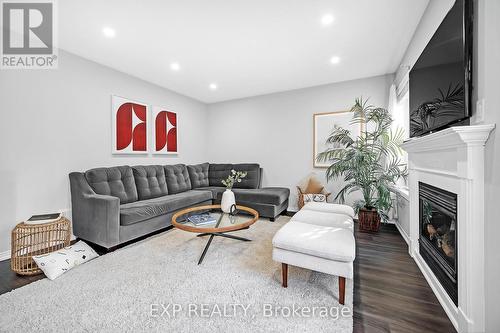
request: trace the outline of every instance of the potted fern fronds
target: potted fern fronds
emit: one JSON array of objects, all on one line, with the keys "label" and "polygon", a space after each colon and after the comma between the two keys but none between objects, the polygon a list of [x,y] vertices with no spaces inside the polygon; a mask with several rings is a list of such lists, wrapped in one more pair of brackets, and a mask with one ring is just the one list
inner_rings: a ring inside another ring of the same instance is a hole
[{"label": "potted fern fronds", "polygon": [[354,209],[357,214],[361,231],[379,231],[380,221],[388,221],[388,212],[392,206],[392,201],[389,188],[396,183],[399,178],[407,178],[407,167],[401,160],[401,146],[404,136],[404,131],[399,128],[393,131],[391,125],[393,121],[391,116],[386,109],[369,105],[361,98],[355,100],[355,104],[350,110],[353,116],[350,124],[359,124],[362,129],[360,133],[353,133],[349,130],[336,125],[327,140],[327,145],[332,146],[325,151],[318,154],[316,158],[320,162],[327,162],[332,164],[326,169],[326,177],[328,181],[340,178],[344,179],[345,185],[336,195],[335,200],[341,203],[345,203],[346,196],[355,191],[361,191],[363,198],[354,202]]}]

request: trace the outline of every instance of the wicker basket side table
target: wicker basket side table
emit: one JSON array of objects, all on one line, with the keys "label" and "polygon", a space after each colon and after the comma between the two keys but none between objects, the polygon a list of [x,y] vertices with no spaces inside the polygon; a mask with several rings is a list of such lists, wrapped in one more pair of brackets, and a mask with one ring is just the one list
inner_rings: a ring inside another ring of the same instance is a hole
[{"label": "wicker basket side table", "polygon": [[70,245],[71,229],[70,223],[66,218],[62,217],[57,220],[52,222],[40,224],[27,224],[23,222],[16,225],[11,234],[11,269],[18,274],[23,275],[33,275],[41,273],[41,271],[33,260],[32,256],[49,253],[60,249]]}]

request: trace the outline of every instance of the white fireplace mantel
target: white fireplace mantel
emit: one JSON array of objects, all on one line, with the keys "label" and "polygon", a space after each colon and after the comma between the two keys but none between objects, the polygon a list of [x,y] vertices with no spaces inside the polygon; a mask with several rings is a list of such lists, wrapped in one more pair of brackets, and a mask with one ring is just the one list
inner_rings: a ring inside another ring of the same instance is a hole
[{"label": "white fireplace mantel", "polygon": [[490,133],[496,126],[492,124],[480,125],[467,126],[453,127],[434,133],[422,137],[410,139],[403,144],[403,149],[409,153],[440,150],[443,149],[451,149],[466,146],[484,146],[488,138]]},{"label": "white fireplace mantel", "polygon": [[[408,153],[410,204],[410,234],[409,253],[414,259],[436,295],[458,332],[484,332],[484,211],[484,146],[495,125],[475,125],[469,126],[452,127],[423,137],[410,139],[401,146]],[[457,194],[458,209],[457,213],[458,293],[458,306],[455,305],[419,253],[419,182],[423,182]]]}]

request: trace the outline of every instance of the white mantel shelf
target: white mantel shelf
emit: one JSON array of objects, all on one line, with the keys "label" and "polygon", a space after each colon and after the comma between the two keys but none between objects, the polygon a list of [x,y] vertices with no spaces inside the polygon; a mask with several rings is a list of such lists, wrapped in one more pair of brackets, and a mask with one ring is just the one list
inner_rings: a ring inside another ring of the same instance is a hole
[{"label": "white mantel shelf", "polygon": [[[458,332],[484,332],[484,273],[484,151],[486,142],[495,125],[475,125],[467,126],[453,127],[421,137],[410,139],[401,146],[408,153],[410,212],[409,252],[419,267]],[[457,243],[458,306],[455,305],[444,289],[419,252],[420,215],[419,198],[419,185],[420,181],[457,194]]]},{"label": "white mantel shelf", "polygon": [[461,147],[465,145],[484,145],[489,137],[491,131],[495,128],[495,124],[488,124],[486,125],[477,125],[452,127],[421,137],[409,139],[403,143],[402,148],[409,153],[414,152],[434,151],[444,149],[442,150]]}]

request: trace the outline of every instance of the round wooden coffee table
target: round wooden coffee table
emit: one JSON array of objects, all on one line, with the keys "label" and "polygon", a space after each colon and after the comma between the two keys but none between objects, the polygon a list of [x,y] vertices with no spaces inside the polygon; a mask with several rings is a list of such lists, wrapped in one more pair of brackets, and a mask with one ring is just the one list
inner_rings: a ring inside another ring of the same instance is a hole
[{"label": "round wooden coffee table", "polygon": [[[199,259],[198,264],[201,264],[214,237],[217,236],[229,238],[242,241],[252,241],[249,239],[228,234],[226,233],[247,229],[258,220],[259,216],[258,212],[251,208],[237,205],[231,214],[222,212],[220,205],[206,205],[188,208],[181,210],[173,215],[172,220],[172,225],[179,229],[190,232],[199,233],[196,237],[210,236],[210,237]],[[209,214],[211,218],[209,222],[201,224],[193,222],[193,218],[205,214]],[[192,219],[188,220],[190,216]]]}]

